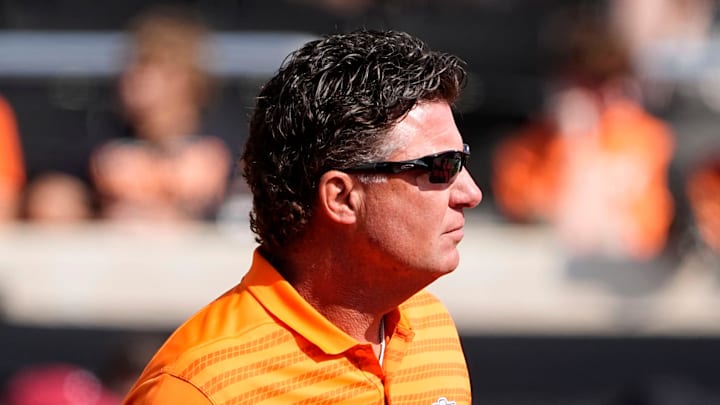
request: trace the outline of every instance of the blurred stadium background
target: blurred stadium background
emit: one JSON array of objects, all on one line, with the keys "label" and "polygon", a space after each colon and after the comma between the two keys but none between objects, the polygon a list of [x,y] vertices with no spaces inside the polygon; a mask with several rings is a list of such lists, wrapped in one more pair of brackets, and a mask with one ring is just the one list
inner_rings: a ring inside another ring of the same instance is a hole
[{"label": "blurred stadium background", "polygon": [[[431,287],[454,313],[466,348],[476,403],[492,405],[570,404],[720,404],[720,258],[693,238],[694,222],[683,191],[688,170],[711,149],[720,146],[717,124],[720,111],[720,50],[716,1],[668,0],[583,1],[573,0],[199,0],[179,2],[198,11],[213,30],[215,56],[210,67],[217,76],[217,93],[203,117],[203,129],[222,138],[237,157],[246,136],[246,118],[260,83],[275,71],[287,53],[316,36],[360,27],[404,29],[424,39],[434,48],[455,53],[466,59],[471,80],[458,108],[457,123],[473,151],[471,171],[484,192],[484,203],[468,215],[468,233],[461,246],[462,262],[459,270]],[[496,145],[541,112],[575,22],[598,17],[617,30],[651,23],[651,12],[678,3],[687,14],[657,14],[654,21],[684,28],[637,49],[632,58],[646,92],[645,108],[672,128],[676,144],[668,180],[676,208],[667,250],[672,252],[662,265],[613,267],[599,271],[572,267],[570,257],[548,224],[520,224],[504,218],[494,199],[491,164]],[[248,197],[240,190],[229,197],[216,221],[177,225],[126,226],[92,221],[59,226],[20,221],[0,225],[0,383],[5,384],[17,371],[31,364],[70,363],[89,370],[110,386],[131,377],[162,338],[192,312],[239,281],[248,265],[254,242],[247,225]],[[68,172],[89,183],[87,169],[90,152],[112,136],[102,130],[104,119],[115,107],[114,83],[121,67],[120,56],[128,20],[153,1],[1,0],[0,5],[0,93],[15,110],[28,180],[48,171]]]}]

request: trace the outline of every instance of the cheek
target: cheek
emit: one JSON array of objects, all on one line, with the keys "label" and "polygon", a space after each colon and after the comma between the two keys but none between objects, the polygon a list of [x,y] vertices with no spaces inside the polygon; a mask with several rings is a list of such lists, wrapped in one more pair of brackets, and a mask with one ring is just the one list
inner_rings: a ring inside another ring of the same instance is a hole
[{"label": "cheek", "polygon": [[400,191],[395,189],[388,182],[371,186],[374,188],[370,193],[366,194],[364,220],[364,230],[371,244],[379,248],[385,249],[390,247],[401,240],[406,228],[405,220],[403,217],[403,200],[398,196],[402,195]]},{"label": "cheek", "polygon": [[[443,206],[436,195],[421,193],[409,193],[395,190],[384,198],[380,198],[372,201],[368,224],[369,233],[373,239],[394,246],[398,249],[409,250],[423,250],[428,248],[428,244],[432,243],[440,233],[445,212],[447,208],[447,203]],[[398,198],[399,194],[406,198]]]},{"label": "cheek", "polygon": [[379,243],[386,244],[390,241],[401,241],[408,228],[407,220],[404,216],[404,211],[400,205],[395,201],[388,200],[384,201],[375,201],[368,205],[367,228],[368,234],[371,239]]}]

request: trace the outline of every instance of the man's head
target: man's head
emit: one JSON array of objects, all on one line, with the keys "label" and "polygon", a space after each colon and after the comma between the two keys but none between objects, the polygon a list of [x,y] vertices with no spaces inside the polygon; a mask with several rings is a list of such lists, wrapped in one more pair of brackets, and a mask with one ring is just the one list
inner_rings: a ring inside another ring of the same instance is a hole
[{"label": "man's head", "polygon": [[289,57],[276,75],[262,89],[257,99],[257,106],[251,118],[250,134],[243,157],[243,171],[254,197],[251,227],[267,251],[276,251],[301,236],[313,214],[319,179],[329,170],[355,167],[367,163],[383,160],[399,147],[397,137],[387,137],[390,130],[418,104],[427,101],[443,101],[451,104],[457,97],[465,79],[462,62],[455,56],[430,50],[418,39],[401,32],[358,31],[353,33],[333,35],[307,44]]}]

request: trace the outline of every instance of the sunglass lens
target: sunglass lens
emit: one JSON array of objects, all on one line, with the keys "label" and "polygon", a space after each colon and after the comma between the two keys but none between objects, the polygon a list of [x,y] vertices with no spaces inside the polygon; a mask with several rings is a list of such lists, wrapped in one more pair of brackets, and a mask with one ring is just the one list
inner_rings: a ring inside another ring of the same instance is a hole
[{"label": "sunglass lens", "polygon": [[430,182],[435,184],[444,183],[448,183],[459,173],[462,168],[462,155],[456,152],[445,155],[438,156],[433,160],[429,178]]}]

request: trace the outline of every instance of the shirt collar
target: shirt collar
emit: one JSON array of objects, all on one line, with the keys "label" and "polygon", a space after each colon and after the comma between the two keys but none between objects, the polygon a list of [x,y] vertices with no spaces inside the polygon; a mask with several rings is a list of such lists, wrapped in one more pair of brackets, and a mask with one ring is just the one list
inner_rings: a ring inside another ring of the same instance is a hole
[{"label": "shirt collar", "polygon": [[328,354],[334,355],[339,354],[359,344],[359,342],[340,329],[322,315],[304,299],[256,249],[253,255],[253,260],[250,270],[243,281],[250,293],[273,315],[289,327]]}]

